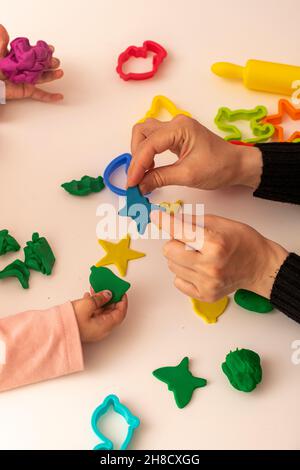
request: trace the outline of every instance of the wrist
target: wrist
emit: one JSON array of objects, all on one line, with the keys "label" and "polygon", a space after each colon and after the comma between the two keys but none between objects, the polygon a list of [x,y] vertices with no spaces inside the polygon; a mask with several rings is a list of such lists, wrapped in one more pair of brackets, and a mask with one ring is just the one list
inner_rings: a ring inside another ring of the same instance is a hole
[{"label": "wrist", "polygon": [[272,288],[275,281],[277,275],[282,265],[289,254],[287,250],[278,244],[268,239],[264,239],[264,245],[262,248],[261,260],[257,260],[260,262],[260,266],[258,269],[258,274],[257,278],[253,284],[249,289],[258,294],[266,298],[270,299]]},{"label": "wrist", "polygon": [[236,152],[237,163],[236,166],[237,172],[235,182],[236,185],[241,185],[249,187],[255,190],[259,186],[263,169],[263,162],[261,150],[256,147],[244,146],[236,146],[237,151]]}]

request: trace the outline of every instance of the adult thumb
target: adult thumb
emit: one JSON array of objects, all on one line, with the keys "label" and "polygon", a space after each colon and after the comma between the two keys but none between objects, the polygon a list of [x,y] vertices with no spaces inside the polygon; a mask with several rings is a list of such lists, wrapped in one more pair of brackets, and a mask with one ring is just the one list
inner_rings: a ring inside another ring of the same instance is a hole
[{"label": "adult thumb", "polygon": [[179,185],[183,183],[182,170],[179,165],[173,164],[152,169],[147,172],[139,186],[142,193],[145,194],[150,192],[157,188],[158,188],[170,185]]}]

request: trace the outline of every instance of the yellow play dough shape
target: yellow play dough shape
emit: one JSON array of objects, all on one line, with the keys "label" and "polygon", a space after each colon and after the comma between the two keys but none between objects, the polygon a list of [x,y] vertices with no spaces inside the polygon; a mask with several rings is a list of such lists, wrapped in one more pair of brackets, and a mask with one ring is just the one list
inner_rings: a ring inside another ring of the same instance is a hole
[{"label": "yellow play dough shape", "polygon": [[145,121],[146,119],[151,118],[158,118],[160,113],[162,109],[164,109],[169,112],[169,114],[173,117],[174,117],[180,114],[190,117],[192,115],[188,112],[180,109],[176,107],[176,106],[171,100],[166,97],[161,95],[158,95],[153,98],[152,103],[150,108],[142,119],[137,122],[141,123]]},{"label": "yellow play dough shape", "polygon": [[118,269],[121,276],[125,276],[127,272],[128,262],[132,260],[138,259],[145,256],[145,254],[131,249],[130,246],[131,238],[129,234],[127,234],[126,238],[121,239],[118,243],[114,243],[104,240],[99,239],[98,242],[106,252],[106,254],[101,260],[96,263],[96,267],[100,267],[109,265],[114,264]]},{"label": "yellow play dough shape", "polygon": [[183,203],[183,201],[182,200],[178,200],[174,202],[162,202],[158,205],[166,209],[166,212],[169,214],[174,215],[179,212],[182,207]]},{"label": "yellow play dough shape", "polygon": [[213,303],[204,302],[193,298],[191,298],[193,309],[197,315],[199,315],[207,324],[216,323],[219,316],[223,314],[229,302],[229,299],[226,295],[225,297]]}]

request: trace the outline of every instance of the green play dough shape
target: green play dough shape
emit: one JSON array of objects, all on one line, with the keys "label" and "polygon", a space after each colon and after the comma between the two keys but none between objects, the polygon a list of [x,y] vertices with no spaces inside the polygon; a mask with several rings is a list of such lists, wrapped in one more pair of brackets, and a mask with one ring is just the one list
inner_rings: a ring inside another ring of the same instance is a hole
[{"label": "green play dough shape", "polygon": [[235,302],[242,307],[247,310],[262,314],[271,312],[274,308],[269,300],[253,292],[244,289],[240,289],[235,293],[234,298]]},{"label": "green play dough shape", "polygon": [[206,386],[207,382],[206,380],[202,378],[194,377],[189,370],[189,358],[185,357],[177,366],[173,367],[164,367],[157,369],[153,372],[154,377],[168,385],[168,389],[173,392],[175,401],[178,408],[184,408],[190,401],[192,397],[194,390],[198,388]]},{"label": "green play dough shape", "polygon": [[74,180],[70,182],[63,183],[61,186],[69,193],[76,196],[86,196],[92,193],[97,193],[101,191],[105,187],[102,176],[95,178],[88,176],[83,176],[80,181]]},{"label": "green play dough shape", "polygon": [[55,261],[55,257],[51,248],[48,242],[45,237],[40,237],[38,233],[33,233],[32,237],[32,241],[29,241],[25,244],[28,245],[24,248],[25,262],[28,268],[29,268],[42,273],[46,275],[51,275],[52,271]]},{"label": "green play dough shape", "polygon": [[100,267],[92,266],[89,280],[92,287],[96,293],[104,290],[108,290],[112,292],[112,299],[107,303],[115,303],[119,302],[127,291],[132,285],[117,276],[109,269],[105,267]]},{"label": "green play dough shape", "polygon": [[222,363],[222,369],[233,387],[240,391],[249,392],[253,391],[262,379],[262,370],[260,362],[260,356],[254,351],[246,349],[237,349],[227,354],[225,362]]},{"label": "green play dough shape", "polygon": [[4,279],[10,277],[15,277],[17,278],[24,289],[28,289],[29,287],[29,282],[30,272],[26,265],[23,261],[17,259],[12,263],[7,266],[1,271],[0,272],[0,279]]},{"label": "green play dough shape", "polygon": [[19,244],[15,239],[15,238],[10,235],[8,229],[4,229],[0,231],[0,256],[5,254],[9,252],[16,252],[20,249],[20,245]]}]

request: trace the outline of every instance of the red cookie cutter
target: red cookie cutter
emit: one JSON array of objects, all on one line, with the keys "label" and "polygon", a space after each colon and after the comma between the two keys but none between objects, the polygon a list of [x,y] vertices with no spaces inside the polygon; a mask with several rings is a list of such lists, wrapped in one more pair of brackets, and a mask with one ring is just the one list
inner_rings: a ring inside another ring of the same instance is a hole
[{"label": "red cookie cutter", "polygon": [[[125,51],[121,53],[118,59],[118,64],[116,70],[119,75],[122,79],[126,81],[131,80],[143,80],[151,78],[156,74],[160,65],[167,55],[167,51],[163,47],[157,43],[149,40],[144,42],[142,47],[133,46],[129,46]],[[126,73],[122,70],[124,65],[131,57],[138,58],[147,58],[148,51],[154,54],[152,62],[152,70],[147,72],[139,73],[134,73],[132,72]]]}]

